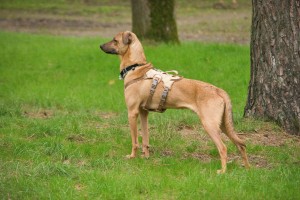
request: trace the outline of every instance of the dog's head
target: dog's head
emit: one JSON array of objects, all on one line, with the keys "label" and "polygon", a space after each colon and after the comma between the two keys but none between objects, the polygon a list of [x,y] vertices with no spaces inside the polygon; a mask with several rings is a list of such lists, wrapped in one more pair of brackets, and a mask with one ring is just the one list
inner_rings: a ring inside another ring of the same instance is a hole
[{"label": "dog's head", "polygon": [[105,51],[104,52],[109,54],[124,55],[129,47],[129,45],[133,43],[136,39],[136,38],[135,34],[129,31],[124,31],[126,32],[121,32],[116,35],[111,41],[104,44],[100,45],[101,50]]},{"label": "dog's head", "polygon": [[124,67],[131,65],[136,64],[146,63],[146,57],[145,57],[143,48],[140,42],[135,34],[129,31],[124,31],[126,32],[121,32],[116,35],[113,39],[113,40],[107,43],[100,45],[100,48],[106,53],[119,55],[121,61],[120,66],[121,71]]}]

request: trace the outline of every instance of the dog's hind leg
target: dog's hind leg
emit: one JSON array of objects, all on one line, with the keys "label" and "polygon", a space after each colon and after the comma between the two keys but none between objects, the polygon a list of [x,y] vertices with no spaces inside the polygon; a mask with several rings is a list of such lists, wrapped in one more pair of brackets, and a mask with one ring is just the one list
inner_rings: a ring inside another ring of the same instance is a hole
[{"label": "dog's hind leg", "polygon": [[138,138],[137,123],[138,114],[139,114],[138,110],[128,110],[128,117],[130,128],[132,143],[132,149],[131,154],[126,156],[128,158],[135,158],[136,156],[137,149],[139,148]]},{"label": "dog's hind leg", "polygon": [[140,109],[140,116],[141,122],[142,138],[142,148],[143,156],[146,158],[150,157],[149,156],[149,140],[148,123],[148,114],[149,112],[141,108]]},{"label": "dog's hind leg", "polygon": [[240,152],[243,159],[244,164],[245,168],[249,168],[250,166],[246,152],[246,146],[243,140],[240,139],[234,130],[232,114],[232,108],[230,100],[228,94],[224,92],[220,91],[219,90],[219,94],[223,99],[225,103],[225,107],[223,116],[222,121],[221,128],[222,130],[237,147]]},{"label": "dog's hind leg", "polygon": [[235,144],[239,151],[242,157],[245,168],[250,168],[250,166],[247,155],[246,150],[246,146],[244,142],[239,138],[238,137],[235,132],[229,133],[229,132],[226,128],[224,124],[222,124],[221,128],[223,133],[225,133],[234,144]]},{"label": "dog's hind leg", "polygon": [[225,173],[226,171],[227,159],[227,148],[223,142],[221,138],[221,127],[220,129],[221,121],[223,116],[224,108],[224,104],[222,99],[215,99],[212,101],[207,102],[204,104],[198,104],[197,110],[196,114],[197,113],[200,119],[205,130],[211,138],[215,144],[218,150],[220,156],[221,164],[221,169],[216,172],[219,173]]},{"label": "dog's hind leg", "polygon": [[246,146],[238,146],[238,148],[242,156],[243,160],[243,161],[245,168],[249,169],[250,167],[250,166],[246,152]]},{"label": "dog's hind leg", "polygon": [[219,174],[224,173],[226,172],[227,160],[227,148],[223,142],[220,135],[221,131],[219,127],[218,127],[213,124],[209,124],[205,122],[202,122],[204,128],[215,144],[218,150],[220,156],[221,164],[221,169],[216,171]]}]

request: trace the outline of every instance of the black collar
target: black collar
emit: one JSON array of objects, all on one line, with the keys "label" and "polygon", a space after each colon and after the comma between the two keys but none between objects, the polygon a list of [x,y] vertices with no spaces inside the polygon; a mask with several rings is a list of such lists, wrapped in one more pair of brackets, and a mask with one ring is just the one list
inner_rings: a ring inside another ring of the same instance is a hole
[{"label": "black collar", "polygon": [[136,64],[138,63],[131,65],[125,68],[120,72],[120,76],[119,77],[120,79],[124,79],[128,72],[132,70],[135,70],[135,68],[141,66],[146,65],[144,64]]}]

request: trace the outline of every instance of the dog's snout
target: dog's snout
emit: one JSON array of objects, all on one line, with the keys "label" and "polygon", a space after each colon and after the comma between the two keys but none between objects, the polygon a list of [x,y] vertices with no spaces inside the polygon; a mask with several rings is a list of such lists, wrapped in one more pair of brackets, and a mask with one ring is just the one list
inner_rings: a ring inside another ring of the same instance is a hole
[{"label": "dog's snout", "polygon": [[100,48],[103,52],[108,53],[107,48],[105,44],[101,44],[103,45],[100,45]]},{"label": "dog's snout", "polygon": [[102,44],[101,46],[100,44],[100,49],[103,50],[104,46],[103,48],[104,44]]},{"label": "dog's snout", "polygon": [[110,54],[118,54],[116,49],[112,47],[111,47],[109,43],[105,43],[105,44],[100,45],[100,49],[104,52]]}]

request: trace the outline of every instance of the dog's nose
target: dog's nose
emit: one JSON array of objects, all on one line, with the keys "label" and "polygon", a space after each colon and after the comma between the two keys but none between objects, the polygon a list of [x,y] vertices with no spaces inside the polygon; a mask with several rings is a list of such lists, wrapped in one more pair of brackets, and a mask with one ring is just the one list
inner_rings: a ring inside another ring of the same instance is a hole
[{"label": "dog's nose", "polygon": [[100,49],[103,50],[103,46],[105,45],[102,45],[104,44],[100,45]]}]

